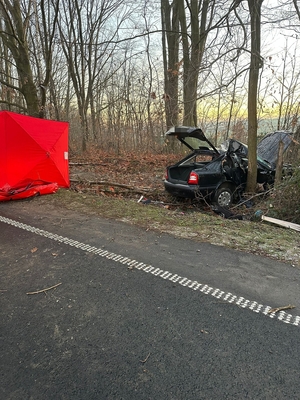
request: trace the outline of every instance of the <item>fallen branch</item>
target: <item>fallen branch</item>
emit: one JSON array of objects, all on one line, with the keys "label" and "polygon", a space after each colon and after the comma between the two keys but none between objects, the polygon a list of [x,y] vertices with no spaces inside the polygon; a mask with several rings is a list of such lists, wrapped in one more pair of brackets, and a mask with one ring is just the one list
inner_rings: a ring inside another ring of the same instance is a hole
[{"label": "fallen branch", "polygon": [[25,294],[29,295],[32,295],[42,293],[44,292],[45,294],[45,292],[55,288],[62,284],[63,283],[59,283],[55,285],[47,288],[43,289],[33,292],[28,292]]},{"label": "fallen branch", "polygon": [[110,164],[106,163],[96,163],[80,162],[69,162],[69,165],[72,166],[107,166]]},{"label": "fallen branch", "polygon": [[97,181],[91,181],[83,179],[70,179],[70,182],[73,183],[85,183],[91,185],[107,185],[112,186],[121,187],[129,189],[134,189],[134,187],[124,184],[117,183],[113,182],[105,181],[101,181],[95,180]]},{"label": "fallen branch", "polygon": [[[106,194],[106,193],[111,195],[113,194],[117,194],[128,193],[127,191],[120,189],[116,192],[113,191],[108,189],[100,189],[99,187],[98,192],[100,192],[102,194]],[[81,190],[83,192],[88,192],[95,193],[97,189],[86,187]],[[143,194],[145,195],[149,193],[149,192],[144,191],[140,190],[136,190],[132,189],[130,193]],[[77,192],[78,190],[75,188],[71,189]]]},{"label": "fallen branch", "polygon": [[277,308],[273,308],[268,311],[268,314],[275,313],[276,313],[283,310],[292,309],[296,307],[293,305],[288,305],[286,306],[279,307]]},{"label": "fallen branch", "polygon": [[131,190],[138,191],[136,190],[144,191],[148,191],[151,189],[149,188],[144,188],[138,189],[132,186],[127,185],[114,182],[105,181],[101,181],[95,180],[97,181],[91,181],[83,179],[70,179],[70,182],[73,183],[83,183],[91,185],[103,185],[119,187],[129,189],[127,190]]}]

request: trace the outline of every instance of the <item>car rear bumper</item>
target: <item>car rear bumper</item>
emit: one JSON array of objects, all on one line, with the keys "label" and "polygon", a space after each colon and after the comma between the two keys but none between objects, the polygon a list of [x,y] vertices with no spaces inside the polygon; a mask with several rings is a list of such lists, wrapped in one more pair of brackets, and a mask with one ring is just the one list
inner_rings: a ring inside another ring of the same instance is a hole
[{"label": "car rear bumper", "polygon": [[176,197],[188,198],[192,199],[196,197],[196,196],[200,194],[201,195],[206,196],[214,191],[214,189],[202,188],[201,188],[197,185],[193,185],[174,183],[173,183],[166,180],[164,182],[165,190],[172,195]]},{"label": "car rear bumper", "polygon": [[175,196],[176,197],[191,198],[195,198],[195,194],[198,190],[199,189],[197,185],[177,184],[175,184],[165,180],[164,183],[165,188],[167,192]]}]

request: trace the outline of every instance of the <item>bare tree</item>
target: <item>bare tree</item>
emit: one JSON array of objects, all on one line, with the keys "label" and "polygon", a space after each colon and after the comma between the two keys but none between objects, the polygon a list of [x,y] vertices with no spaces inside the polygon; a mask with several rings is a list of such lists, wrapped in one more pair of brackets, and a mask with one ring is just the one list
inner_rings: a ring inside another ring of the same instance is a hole
[{"label": "bare tree", "polygon": [[28,41],[28,34],[30,19],[30,9],[23,10],[24,15],[22,15],[20,1],[0,0],[0,12],[2,23],[2,29],[0,32],[0,36],[4,45],[10,52],[13,58],[17,76],[11,76],[10,82],[5,79],[0,83],[22,94],[26,103],[27,111],[30,115],[38,117],[40,109],[38,97],[30,60],[30,51]]},{"label": "bare tree", "polygon": [[163,98],[165,103],[166,121],[167,129],[178,124],[178,92],[179,66],[179,42],[180,38],[179,31],[179,6],[180,0],[174,0],[171,5],[168,0],[161,0],[162,37],[162,44],[164,68],[164,93]]},{"label": "bare tree", "polygon": [[259,70],[262,66],[262,59],[260,54],[261,32],[261,7],[263,0],[248,0],[248,4],[251,23],[251,56],[249,76],[248,97],[248,165],[247,188],[247,192],[255,192],[257,183],[257,102],[259,74]]},{"label": "bare tree", "polygon": [[[13,59],[11,54],[9,50],[5,44],[0,40],[0,72],[1,92],[1,98],[0,103],[6,108],[4,109],[13,110],[15,106],[18,106],[18,110],[21,105],[22,100],[19,101],[16,90],[14,89],[13,80],[14,73],[13,70]],[[3,21],[0,20],[0,31],[4,31],[3,25]]]},{"label": "bare tree", "polygon": [[293,2],[296,12],[297,15],[299,20],[300,20],[300,8],[298,4],[297,0],[293,0]]},{"label": "bare tree", "polygon": [[77,99],[78,110],[80,117],[82,132],[82,149],[85,150],[90,133],[89,124],[89,109],[91,113],[92,125],[95,128],[95,108],[93,91],[95,90],[95,83],[101,75],[104,81],[113,72],[106,69],[106,65],[111,65],[109,61],[112,56],[115,46],[114,42],[118,39],[119,29],[127,16],[127,11],[121,0],[101,0],[100,2],[93,0],[86,2],[79,0],[67,0],[63,2],[63,11],[58,22],[62,47],[67,63],[70,75]]},{"label": "bare tree", "polygon": [[[34,0],[26,4],[19,1],[0,0],[1,26],[0,36],[4,48],[6,48],[6,63],[11,57],[11,63],[10,74],[6,73],[2,78],[2,84],[22,94],[25,104],[26,112],[31,115],[43,118],[45,109],[46,99],[46,90],[49,84],[51,78],[52,62],[52,57],[57,16],[59,7],[59,0],[54,0],[50,2],[43,0],[38,1]],[[17,109],[23,109],[22,104],[19,102]]]},{"label": "bare tree", "polygon": [[[253,119],[257,106],[254,99],[259,90],[255,82],[260,66],[258,27],[254,11],[262,5],[262,0],[163,0],[155,4],[149,0],[140,2],[116,0],[0,0],[0,63],[1,103],[5,102],[5,107],[14,110],[21,110],[35,116],[70,120],[73,137],[80,138],[82,149],[86,148],[88,140],[100,142],[109,147],[114,138],[119,150],[125,145],[131,149],[142,146],[148,149],[162,142],[161,135],[165,125],[169,127],[180,123],[206,126],[216,141],[235,127],[235,131],[241,130],[241,126],[244,98],[241,92],[247,93],[245,83],[249,69],[248,53],[252,56],[249,85],[249,153],[256,147],[257,120]],[[298,111],[294,105],[298,100],[297,84],[299,76],[296,59],[292,64],[285,63],[285,75],[293,80],[281,82],[285,89],[281,104],[280,126],[296,125],[295,121]],[[291,15],[294,22],[288,29],[297,29],[299,7],[297,1],[278,0],[283,4],[274,11],[274,15],[282,12],[282,26],[286,15]],[[251,29],[253,47],[248,50],[246,40],[250,13],[253,24]],[[157,41],[161,40],[159,28],[153,24],[160,18],[162,22],[162,53]]]},{"label": "bare tree", "polygon": [[[241,22],[236,10],[241,2],[241,0],[226,1],[222,2],[213,0],[199,0],[174,1],[170,3],[169,0],[161,0],[162,10],[163,46],[168,45],[167,52],[168,56],[168,60],[166,56],[164,60],[165,78],[165,82],[171,83],[167,73],[173,73],[175,82],[174,91],[177,88],[175,79],[180,78],[179,85],[179,92],[180,94],[182,82],[182,99],[184,111],[183,118],[184,125],[198,125],[197,104],[198,100],[205,97],[205,91],[198,84],[205,82],[214,67],[215,62],[229,52],[237,51],[239,48],[231,48],[229,51],[225,44],[229,43],[231,35],[231,14],[236,20],[234,30]],[[179,41],[180,47],[174,47],[174,43],[170,40],[166,43],[168,37],[175,40],[176,45]],[[224,84],[213,89],[216,94]],[[179,22],[179,36],[177,33],[177,14]],[[166,62],[172,60],[175,67]],[[174,93],[172,98],[177,99]],[[223,32],[227,32],[224,38]],[[211,52],[208,56],[208,48]],[[223,56],[221,49],[223,45]],[[166,125],[170,125],[169,120]]]},{"label": "bare tree", "polygon": [[[207,0],[197,1],[199,0],[187,0],[187,8],[184,9],[183,2],[179,2],[179,18],[182,38],[183,56],[183,88],[184,114],[183,123],[186,125],[193,125],[197,126],[197,95],[199,72],[204,53],[207,36],[212,23],[214,13],[215,1]],[[188,28],[190,23],[190,31]],[[186,14],[188,12],[188,17]]]},{"label": "bare tree", "polygon": [[33,27],[28,31],[31,36],[32,52],[32,56],[35,60],[36,74],[40,91],[40,101],[39,114],[40,118],[44,118],[47,98],[47,90],[52,80],[53,67],[54,39],[55,39],[60,0],[52,0],[51,2],[43,0],[39,0],[38,5],[36,1],[33,1],[35,22],[33,31]]}]

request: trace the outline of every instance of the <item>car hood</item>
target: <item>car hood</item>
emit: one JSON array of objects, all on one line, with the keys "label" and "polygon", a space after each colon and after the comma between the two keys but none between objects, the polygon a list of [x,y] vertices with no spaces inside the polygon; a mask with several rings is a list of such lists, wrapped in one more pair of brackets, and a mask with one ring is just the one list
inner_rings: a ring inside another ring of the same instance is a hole
[{"label": "car hood", "polygon": [[210,141],[206,137],[203,132],[200,128],[193,127],[179,126],[174,126],[170,130],[166,132],[166,136],[171,136],[175,137],[192,151],[197,150],[209,149],[209,150],[213,149],[214,152],[219,155],[220,153]]}]

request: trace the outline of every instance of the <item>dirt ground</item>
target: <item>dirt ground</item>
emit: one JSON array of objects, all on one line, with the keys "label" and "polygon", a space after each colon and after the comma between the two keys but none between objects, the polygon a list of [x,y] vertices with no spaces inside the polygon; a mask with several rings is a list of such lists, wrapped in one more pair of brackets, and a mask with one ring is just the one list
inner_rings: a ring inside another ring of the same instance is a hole
[{"label": "dirt ground", "polygon": [[163,201],[167,198],[170,203],[170,199],[164,191],[163,182],[166,166],[171,164],[178,160],[178,155],[171,155],[131,153],[116,155],[95,150],[79,156],[73,155],[70,160],[70,168],[71,186],[74,191],[85,191],[95,193],[104,196],[132,198],[139,194],[150,195],[152,200],[158,200]]}]

